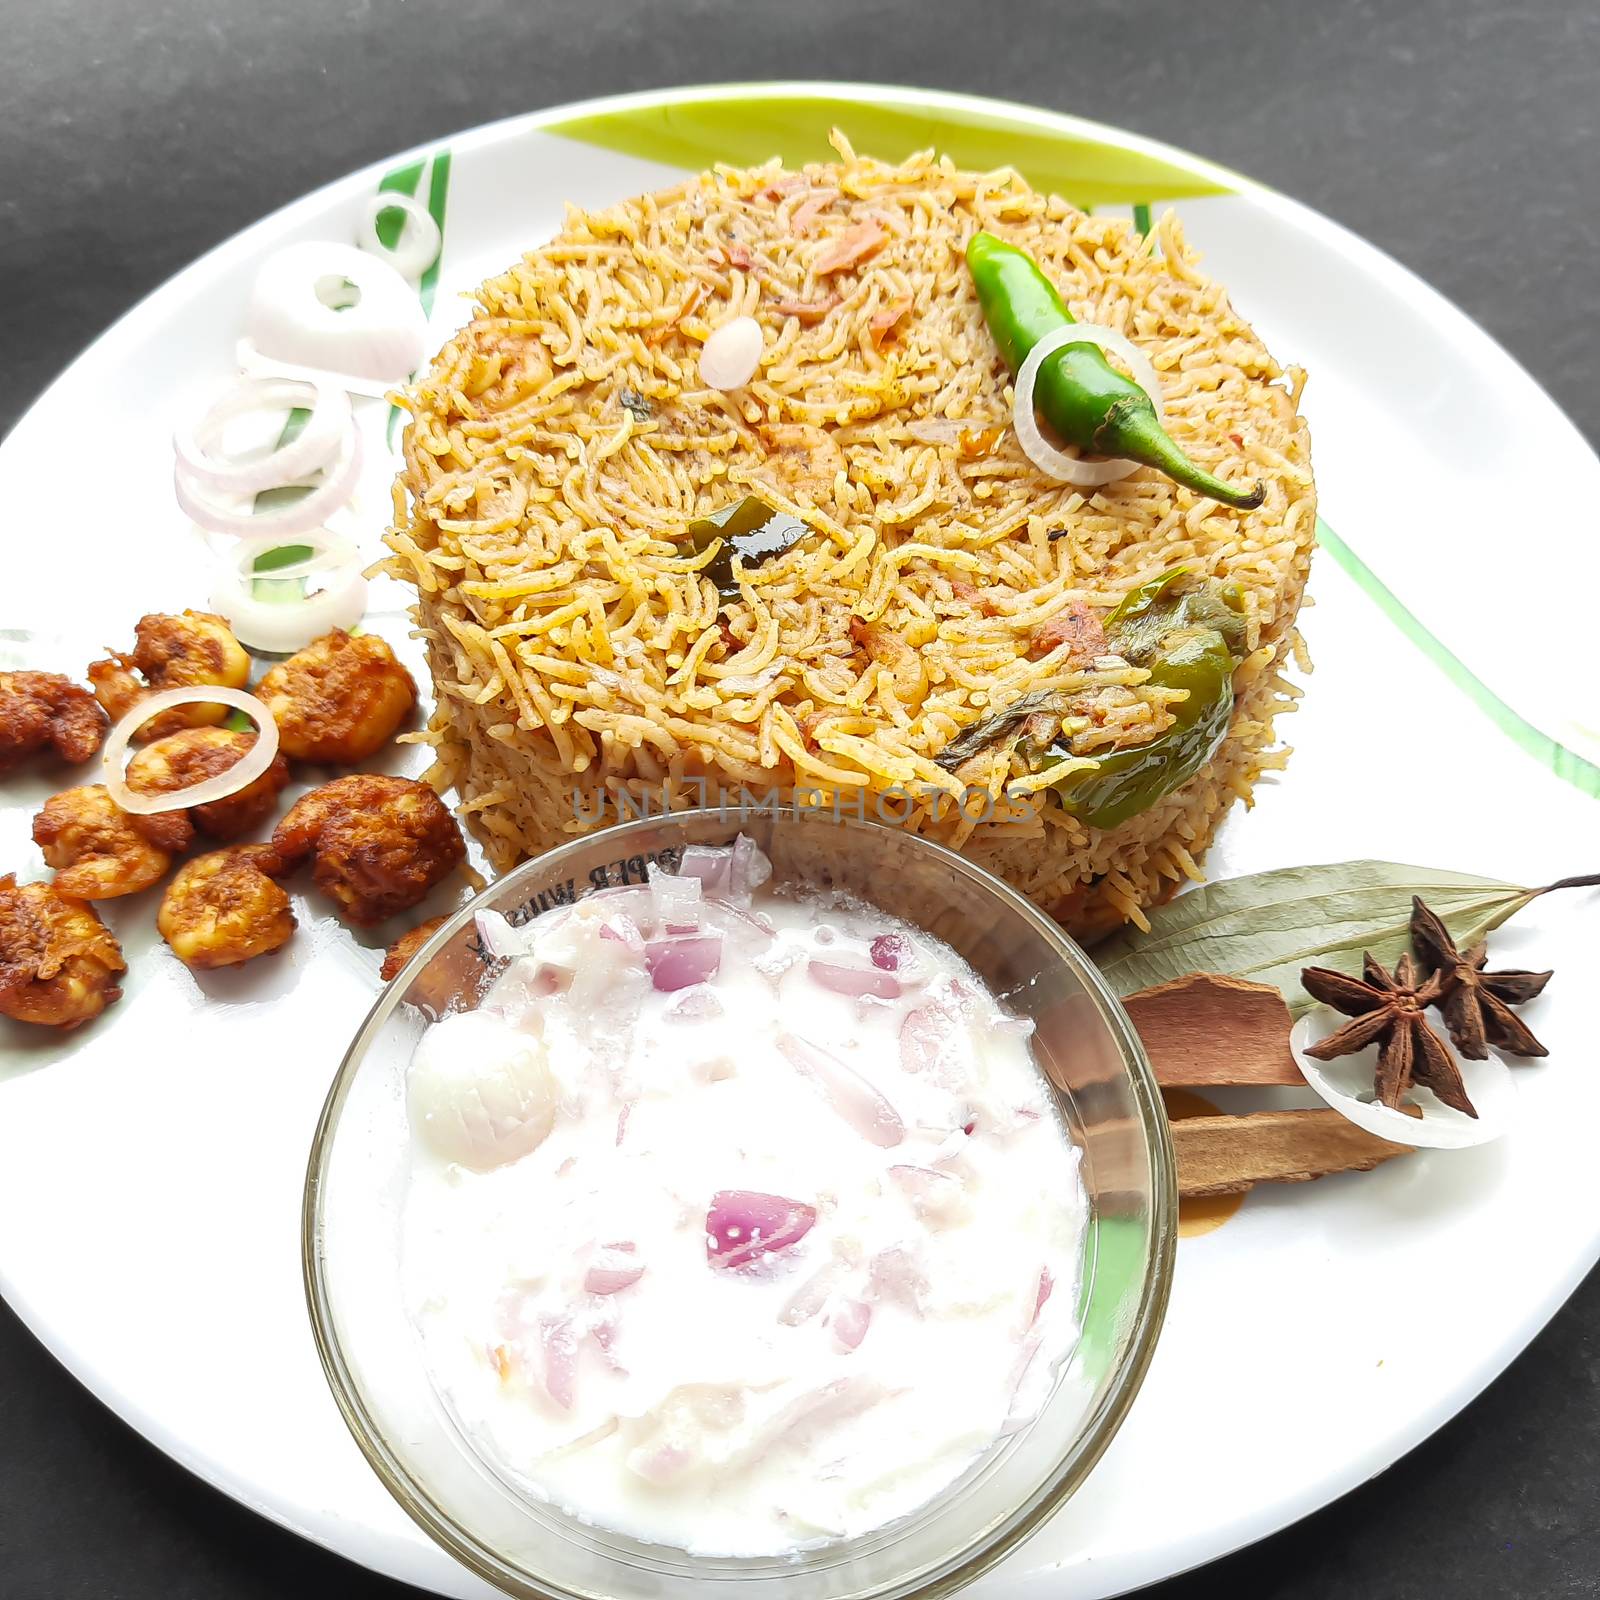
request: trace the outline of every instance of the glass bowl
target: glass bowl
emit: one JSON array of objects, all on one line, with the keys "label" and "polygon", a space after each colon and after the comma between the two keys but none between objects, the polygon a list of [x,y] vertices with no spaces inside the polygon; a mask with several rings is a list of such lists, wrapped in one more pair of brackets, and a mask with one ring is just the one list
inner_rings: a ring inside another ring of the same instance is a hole
[{"label": "glass bowl", "polygon": [[[907,832],[810,811],[751,817],[710,809],[640,819],[586,835],[528,862],[493,884],[434,934],[378,1000],[346,1053],[325,1105],[311,1152],[303,1206],[304,1273],[314,1334],[333,1394],[361,1450],[394,1497],[434,1540],[480,1576],[513,1595],[546,1600],[703,1600],[708,1585],[784,1600],[836,1600],[948,1594],[992,1566],[1078,1488],[1115,1434],[1140,1386],[1157,1341],[1171,1282],[1177,1208],[1174,1155],[1151,1070],[1130,1022],[1085,955],[1051,920],[993,876],[952,852]],[[594,1527],[514,1492],[470,1451],[434,1391],[400,1294],[400,1217],[406,1166],[405,1072],[429,1015],[475,1005],[491,969],[476,936],[472,913],[495,908],[516,923],[598,887],[644,881],[648,862],[672,863],[685,844],[728,844],[742,828],[773,858],[774,879],[848,890],[948,942],[1016,1013],[1034,1020],[1034,1056],[1084,1152],[1081,1169],[1090,1204],[1077,1306],[1082,1335],[1038,1417],[990,1450],[942,1494],[913,1514],[866,1534],[771,1558],[697,1556]]]}]

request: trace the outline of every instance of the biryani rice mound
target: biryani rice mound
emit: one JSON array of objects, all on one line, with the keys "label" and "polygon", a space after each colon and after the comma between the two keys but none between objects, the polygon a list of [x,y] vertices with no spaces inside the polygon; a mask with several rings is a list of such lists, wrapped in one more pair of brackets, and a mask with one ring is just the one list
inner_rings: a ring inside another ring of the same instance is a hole
[{"label": "biryani rice mound", "polygon": [[[1283,676],[1314,542],[1315,499],[1306,426],[1297,413],[1302,374],[1282,369],[1199,266],[1170,212],[1149,235],[1035,192],[1012,170],[972,174],[925,153],[896,166],[857,157],[836,134],[837,163],[706,172],[671,190],[591,213],[570,209],[560,234],[478,291],[476,314],[412,387],[387,570],[413,586],[436,689],[433,784],[458,792],[460,809],[498,870],[621,815],[746,791],[890,818],[963,851],[1083,934],[1132,918],[1200,874],[1196,862],[1230,805],[1285,759],[1272,725],[1299,692]],[[1078,603],[1104,614],[1131,588],[1177,564],[1235,587],[1248,625],[1227,738],[1200,773],[1119,827],[1097,831],[1076,819],[1004,748],[947,773],[934,759],[963,729],[1035,690],[1073,694],[1073,753],[1088,756],[1171,724],[1174,694],[1114,655],[1086,658],[1046,625]],[[1147,470],[1086,491],[1046,478],[1025,457],[1010,425],[1011,378],[984,323],[962,251],[980,227],[1031,252],[1077,317],[1120,329],[1151,357],[1163,381],[1166,428],[1195,462],[1242,485],[1263,477],[1268,495],[1258,510],[1233,511]],[[804,521],[812,532],[791,549],[740,572],[738,599],[723,601],[685,527],[749,494]],[[701,383],[696,355],[712,331],[738,315],[756,318],[764,337],[758,372],[730,394]]]}]

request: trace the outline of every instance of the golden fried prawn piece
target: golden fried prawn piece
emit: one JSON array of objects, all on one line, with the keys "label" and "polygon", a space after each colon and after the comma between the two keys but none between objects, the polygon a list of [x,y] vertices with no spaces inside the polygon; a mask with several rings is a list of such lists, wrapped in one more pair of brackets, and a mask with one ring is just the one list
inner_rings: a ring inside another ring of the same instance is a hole
[{"label": "golden fried prawn piece", "polygon": [[111,898],[138,892],[159,881],[171,867],[171,857],[187,848],[193,839],[193,828],[181,811],[139,817],[119,809],[103,785],[70,788],[51,797],[33,819],[33,836],[49,865],[59,870],[54,885],[64,896],[90,900]]},{"label": "golden fried prawn piece", "polygon": [[464,860],[465,850],[457,822],[432,789],[418,781],[374,774],[352,774],[325,784],[299,799],[276,827],[271,841],[286,869],[312,856],[314,881],[336,904],[343,919],[359,926],[373,925],[418,903],[428,891]]},{"label": "golden fried prawn piece", "polygon": [[129,666],[130,656],[114,655],[109,658],[92,662],[86,670],[93,694],[113,722],[118,721],[151,691],[139,681]]},{"label": "golden fried prawn piece", "polygon": [[391,982],[433,933],[449,919],[442,915],[424,921],[403,934],[388,946],[380,970],[380,977],[385,982]]},{"label": "golden fried prawn piece", "polygon": [[157,928],[179,959],[192,968],[207,969],[239,964],[283,946],[297,927],[287,895],[269,874],[279,866],[270,846],[245,846],[201,855],[183,866],[165,891],[157,917]]},{"label": "golden fried prawn piece", "polygon": [[[216,685],[242,689],[248,682],[251,659],[232,633],[225,619],[214,614],[187,610],[180,615],[147,613],[136,625],[134,650],[91,663],[87,673],[97,698],[114,721],[119,719],[152,693],[171,688]],[[171,708],[142,725],[135,738],[146,743],[182,728],[220,724],[229,713],[227,706],[197,703]]]},{"label": "golden fried prawn piece", "polygon": [[[228,770],[254,746],[257,734],[207,726],[182,730],[150,743],[131,758],[125,778],[129,788],[138,794],[166,794],[185,788]],[[252,830],[269,816],[290,776],[288,763],[280,753],[263,775],[234,794],[190,808],[181,812],[207,833],[221,840],[232,840]]]},{"label": "golden fried prawn piece", "polygon": [[88,759],[99,747],[107,723],[104,714],[88,691],[61,674],[34,671],[0,672],[0,776],[28,756],[49,746],[61,760],[78,764]]},{"label": "golden fried prawn piece", "polygon": [[122,994],[116,978],[127,969],[119,944],[89,905],[61,894],[55,885],[45,883],[17,884],[14,875],[0,876],[0,1013],[21,1022],[71,1029],[93,1019]]},{"label": "golden fried prawn piece", "polygon": [[268,707],[278,725],[281,749],[292,759],[325,764],[355,764],[374,754],[394,733],[415,705],[417,693],[414,681],[382,638],[334,630],[268,671],[255,692]]}]

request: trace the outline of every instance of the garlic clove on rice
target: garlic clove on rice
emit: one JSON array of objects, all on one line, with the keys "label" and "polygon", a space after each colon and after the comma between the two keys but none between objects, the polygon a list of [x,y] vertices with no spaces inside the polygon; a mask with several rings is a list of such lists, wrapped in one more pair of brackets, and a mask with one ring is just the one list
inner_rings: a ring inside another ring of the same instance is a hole
[{"label": "garlic clove on rice", "polygon": [[741,388],[749,382],[758,368],[764,338],[760,326],[751,316],[740,316],[716,329],[702,347],[698,366],[700,378],[709,387],[725,391]]}]

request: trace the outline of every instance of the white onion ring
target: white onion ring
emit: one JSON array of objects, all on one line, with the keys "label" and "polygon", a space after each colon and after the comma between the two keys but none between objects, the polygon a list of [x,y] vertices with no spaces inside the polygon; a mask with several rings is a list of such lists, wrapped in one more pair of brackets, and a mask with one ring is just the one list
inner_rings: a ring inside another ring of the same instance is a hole
[{"label": "white onion ring", "polygon": [[[420,365],[428,346],[427,318],[414,289],[389,261],[350,245],[303,240],[272,253],[261,265],[253,283],[245,329],[256,350],[267,359],[389,384],[401,381]],[[318,285],[332,277],[346,280],[357,289],[357,301],[341,311],[325,304],[318,292]]]},{"label": "white onion ring", "polygon": [[318,528],[290,542],[308,544],[312,550],[310,558],[263,571],[254,571],[254,565],[260,556],[283,546],[284,536],[272,530],[238,539],[226,558],[226,571],[237,576],[240,581],[291,581],[360,564],[360,554],[354,542],[347,537],[326,528]]},{"label": "white onion ring", "polygon": [[1416,1118],[1361,1096],[1370,1094],[1377,1051],[1376,1045],[1329,1063],[1307,1056],[1306,1048],[1326,1037],[1348,1019],[1322,1004],[1300,1017],[1290,1035],[1291,1052],[1309,1086],[1331,1107],[1367,1132],[1396,1144],[1432,1148],[1464,1148],[1489,1142],[1505,1134],[1517,1110],[1517,1092],[1509,1067],[1496,1057],[1474,1062],[1463,1058],[1446,1037],[1442,1041],[1461,1071],[1465,1089],[1478,1114],[1476,1120],[1439,1102],[1430,1092],[1420,1091],[1416,1097],[1423,1114]]},{"label": "white onion ring", "polygon": [[212,596],[212,606],[227,619],[238,641],[263,654],[292,655],[334,629],[350,629],[362,620],[367,608],[367,582],[360,572],[350,572],[313,595],[282,601],[266,601],[238,589],[219,588]]},{"label": "white onion ring", "polygon": [[[381,191],[368,199],[356,235],[360,248],[388,262],[407,279],[418,279],[434,264],[442,250],[442,234],[438,224],[425,206],[413,196],[395,192]],[[378,218],[389,209],[399,209],[406,219],[394,247],[384,244],[378,233]]]},{"label": "white onion ring", "polygon": [[[337,457],[354,422],[348,395],[331,384],[236,378],[220,390],[197,422],[174,430],[173,445],[179,463],[196,485],[236,495],[255,493],[303,479],[322,469]],[[217,455],[225,423],[249,411],[288,410],[308,408],[312,415],[295,439],[257,459],[233,460]]]},{"label": "white onion ring", "polygon": [[[278,728],[266,704],[250,694],[226,686],[198,685],[161,691],[141,701],[118,722],[106,739],[102,754],[102,781],[114,803],[124,811],[136,815],[155,815],[217,801],[242,790],[266,773],[278,752]],[[135,732],[158,713],[183,704],[224,704],[245,712],[258,726],[256,742],[231,768],[186,788],[163,794],[138,794],[127,786],[123,759]]]},{"label": "white onion ring", "polygon": [[315,530],[350,499],[360,474],[362,451],[359,430],[351,426],[334,461],[326,468],[321,482],[306,487],[311,491],[299,500],[273,510],[257,513],[248,506],[232,509],[211,499],[180,463],[174,469],[174,487],[180,508],[197,524],[210,532],[239,536],[270,532],[279,540]]},{"label": "white onion ring", "polygon": [[[360,557],[353,542],[321,528],[301,537],[314,548],[311,558],[263,573],[251,570],[256,559],[266,550],[282,545],[282,534],[262,533],[241,541],[236,556],[224,570],[211,597],[212,607],[227,619],[238,641],[253,649],[269,654],[291,654],[336,628],[350,628],[360,621],[366,610],[367,583],[359,568]],[[252,592],[254,583],[289,581],[326,572],[324,586],[314,594],[271,600],[260,599]]]},{"label": "white onion ring", "polygon": [[1164,416],[1162,386],[1152,363],[1124,335],[1099,325],[1079,322],[1063,327],[1039,340],[1028,353],[1018,373],[1014,388],[1013,425],[1019,442],[1031,461],[1048,476],[1081,487],[1093,487],[1117,481],[1137,470],[1140,464],[1117,457],[1100,462],[1088,462],[1057,450],[1045,440],[1035,418],[1033,399],[1037,375],[1046,358],[1074,343],[1091,343],[1121,356],[1128,365],[1134,381],[1150,396],[1159,418]]}]

